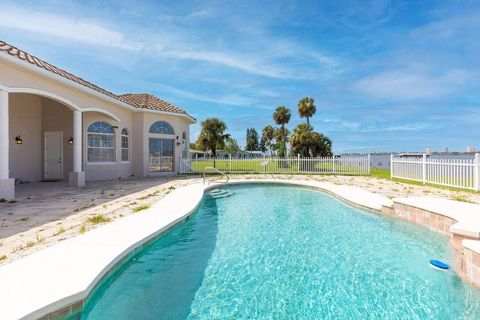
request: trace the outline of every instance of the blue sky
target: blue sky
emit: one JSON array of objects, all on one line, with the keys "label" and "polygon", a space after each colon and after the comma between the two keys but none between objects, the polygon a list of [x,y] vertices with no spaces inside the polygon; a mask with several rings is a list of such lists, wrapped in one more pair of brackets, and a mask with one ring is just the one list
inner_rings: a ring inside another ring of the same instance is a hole
[{"label": "blue sky", "polygon": [[[335,152],[398,151],[419,151],[428,146],[435,150],[451,149],[463,152],[468,145],[480,147],[480,1],[474,1],[250,1],[136,1],[134,6],[131,1],[0,1],[2,16],[0,23],[0,38],[43,59],[116,93],[149,92],[184,108],[200,121],[208,117],[219,117],[227,123],[229,132],[243,145],[246,127],[255,127],[259,132],[266,124],[273,124],[272,113],[278,105],[287,105],[292,111],[291,129],[302,120],[296,114],[297,101],[306,95],[316,98],[317,113],[311,121],[315,129],[329,136],[333,141]],[[199,124],[191,128],[195,137],[199,131]]]}]

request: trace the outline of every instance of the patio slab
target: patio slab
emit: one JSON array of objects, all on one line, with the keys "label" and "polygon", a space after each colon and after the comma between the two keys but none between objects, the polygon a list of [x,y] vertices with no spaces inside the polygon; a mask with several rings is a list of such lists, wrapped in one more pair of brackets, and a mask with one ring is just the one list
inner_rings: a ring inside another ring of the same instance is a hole
[{"label": "patio slab", "polygon": [[[194,182],[198,178],[173,176],[163,177],[110,181],[92,182],[82,189],[72,188],[63,182],[35,183],[17,186],[17,203],[0,203],[0,257],[4,255],[8,257],[8,262],[70,237],[75,236],[96,227],[97,223],[88,223],[88,218],[98,216],[104,217],[106,221],[112,221],[132,213],[136,207],[149,205],[153,202],[159,200],[176,187]],[[0,263],[5,263],[7,259],[0,259]]]}]

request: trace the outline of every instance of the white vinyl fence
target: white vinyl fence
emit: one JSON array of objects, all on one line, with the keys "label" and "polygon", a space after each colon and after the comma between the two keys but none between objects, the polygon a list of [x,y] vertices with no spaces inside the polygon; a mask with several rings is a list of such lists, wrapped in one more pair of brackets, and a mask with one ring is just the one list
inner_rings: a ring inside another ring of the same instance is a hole
[{"label": "white vinyl fence", "polygon": [[202,173],[209,170],[209,166],[226,173],[258,173],[275,174],[279,173],[290,174],[304,173],[313,174],[334,174],[357,175],[370,175],[370,155],[362,155],[360,156],[352,156],[308,158],[303,158],[299,157],[293,158],[258,158],[250,159],[234,158],[230,157],[221,159],[203,159],[199,158],[187,159],[182,159],[181,164],[181,173]]},{"label": "white vinyl fence", "polygon": [[403,158],[391,155],[391,177],[417,181],[424,183],[428,183],[461,188],[479,191],[480,185],[479,186],[480,155],[477,153],[474,158],[455,159],[453,158],[428,158],[425,154],[421,157],[417,158]]}]

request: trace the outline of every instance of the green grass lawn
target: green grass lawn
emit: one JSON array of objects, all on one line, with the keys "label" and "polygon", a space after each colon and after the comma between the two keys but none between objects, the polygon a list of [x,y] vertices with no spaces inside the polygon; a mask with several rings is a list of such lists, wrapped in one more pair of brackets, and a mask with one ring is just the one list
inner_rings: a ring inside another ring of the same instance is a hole
[{"label": "green grass lawn", "polygon": [[391,175],[389,169],[384,169],[372,168],[371,171],[371,176],[374,177],[384,179],[388,179],[390,180]]},{"label": "green grass lawn", "polygon": [[[255,173],[259,174],[264,173],[270,174],[274,173],[283,174],[281,173],[310,174],[320,173],[327,174],[332,174],[332,163],[318,163],[299,171],[298,168],[298,163],[296,159],[278,162],[274,160],[269,160],[266,167],[261,165],[263,159],[252,159],[232,161],[219,159],[215,161],[215,168],[223,172],[232,174],[239,173]],[[370,177],[382,179],[413,185],[423,186],[423,182],[396,178],[390,178],[390,169],[384,169],[372,168]],[[207,167],[214,167],[214,160],[202,160],[197,162],[192,161],[191,166],[195,173],[203,173]],[[441,189],[474,193],[478,193],[476,191],[427,183],[425,185]],[[336,164],[336,170],[347,172],[343,175],[349,175],[354,169],[353,167],[343,166]],[[215,173],[215,170],[207,169],[207,173]],[[340,171],[335,174],[342,174]]]},{"label": "green grass lawn", "polygon": [[[383,179],[413,185],[423,186],[424,184],[422,182],[396,178],[391,179],[390,174],[390,170],[388,169],[382,169],[372,168],[371,171],[371,176],[376,178]],[[475,191],[467,189],[453,187],[445,186],[434,184],[426,183],[425,186],[428,186],[446,190],[457,191],[467,192],[472,193],[479,193]]]}]

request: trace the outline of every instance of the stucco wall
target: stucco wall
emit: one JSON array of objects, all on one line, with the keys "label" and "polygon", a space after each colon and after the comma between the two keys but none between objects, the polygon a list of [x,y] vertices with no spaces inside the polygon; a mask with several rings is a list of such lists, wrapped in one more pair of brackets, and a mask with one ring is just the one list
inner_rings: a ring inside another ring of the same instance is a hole
[{"label": "stucco wall", "polygon": [[[10,147],[10,177],[32,182],[40,181],[43,176],[43,163],[42,158],[43,138],[41,118],[42,114],[41,97],[27,94],[9,94],[9,125],[10,131],[9,135]],[[19,136],[23,139],[23,144],[15,144],[15,136]]]},{"label": "stucco wall", "polygon": [[144,132],[144,113],[134,113],[132,120],[132,150],[131,155],[133,166],[133,174],[138,177],[144,177],[144,153],[145,155],[144,146],[144,141],[145,137]]},{"label": "stucco wall", "polygon": [[[85,112],[83,115],[83,144],[84,148],[83,157],[83,164],[86,174],[86,181],[107,180],[130,177],[133,173],[132,164],[132,114],[128,112],[127,113],[117,112],[116,114],[121,120],[120,122],[112,119],[109,117],[97,112]],[[87,145],[88,127],[93,123],[98,121],[103,121],[117,127],[115,130],[115,162],[111,163],[94,163],[88,162],[87,153]],[[123,128],[126,128],[129,134],[129,156],[130,161],[126,162],[121,162],[121,132]]]},{"label": "stucco wall", "polygon": [[[43,74],[41,69],[30,70],[0,59],[0,88],[10,93],[10,105],[19,105],[15,108],[11,108],[10,119],[10,139],[11,143],[10,162],[10,177],[20,177],[30,181],[40,181],[43,177],[43,141],[44,131],[64,131],[64,177],[68,178],[68,172],[72,169],[73,146],[68,144],[68,140],[73,134],[72,126],[73,120],[72,110],[78,110],[82,112],[82,167],[86,174],[86,180],[104,180],[130,177],[133,174],[137,176],[148,176],[148,132],[152,123],[161,120],[166,121],[171,124],[175,131],[174,141],[182,143],[182,132],[186,132],[187,138],[186,142],[188,151],[189,120],[181,116],[150,112],[138,112],[133,107],[117,105],[119,102],[95,93],[86,93],[82,89],[76,88],[77,84],[64,79],[54,80]],[[87,127],[95,121],[105,121],[116,127],[116,158],[114,163],[102,164],[87,163]],[[121,128],[127,128],[129,135],[129,142],[130,162],[121,162]],[[182,146],[175,146],[175,172],[179,171]],[[14,144],[15,135],[21,135],[25,144],[18,146]]]},{"label": "stucco wall", "polygon": [[168,115],[151,113],[144,113],[143,120],[143,131],[145,139],[143,141],[143,147],[144,151],[143,156],[143,172],[144,176],[151,175],[148,170],[149,165],[148,161],[149,151],[149,132],[151,125],[157,121],[164,121],[170,124],[174,128],[175,135],[171,136],[165,135],[159,137],[166,138],[174,138],[175,151],[174,172],[179,172],[180,166],[180,162],[182,147],[182,145],[177,146],[177,142],[182,143],[182,134],[185,130],[187,137],[186,144],[187,142],[187,149],[188,151],[189,124],[185,119],[178,117]]}]

